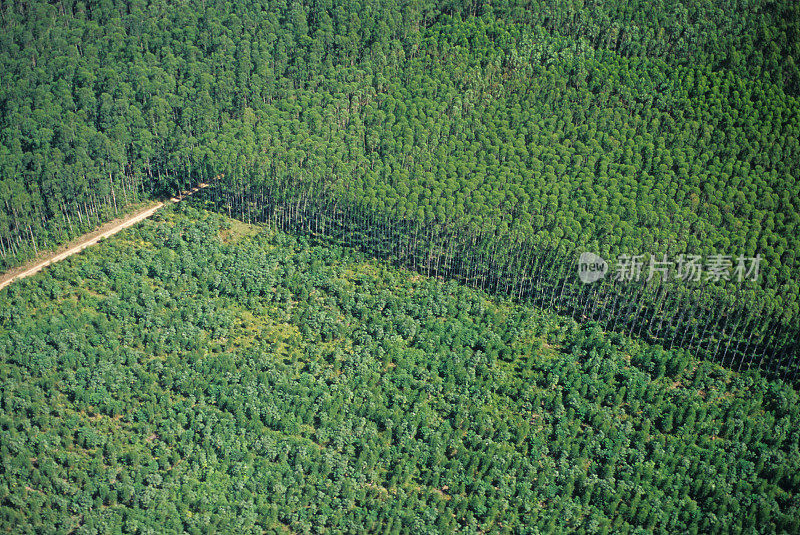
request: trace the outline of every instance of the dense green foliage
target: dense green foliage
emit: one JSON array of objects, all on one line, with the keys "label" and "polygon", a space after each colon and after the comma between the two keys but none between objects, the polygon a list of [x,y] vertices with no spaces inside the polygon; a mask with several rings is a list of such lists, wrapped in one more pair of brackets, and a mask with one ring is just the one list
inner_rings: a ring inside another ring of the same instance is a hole
[{"label": "dense green foliage", "polygon": [[796,391],[781,382],[768,382],[756,373],[738,374],[693,358],[681,349],[668,351],[452,283],[423,277],[354,254],[351,249],[314,243],[190,209],[188,215],[173,209],[0,293],[0,524],[14,533],[389,532],[637,532],[682,533],[797,532],[800,528],[800,407]]},{"label": "dense green foliage", "polygon": [[[800,532],[800,404],[791,386],[800,369],[800,4],[790,0],[679,2],[508,1],[476,2],[141,0],[39,1],[0,2],[0,270],[85,231],[141,201],[212,181],[206,201],[217,213],[171,210],[80,256],[0,292],[0,529],[14,533],[385,532]],[[610,259],[621,253],[763,256],[759,281],[689,285],[656,279],[648,284],[581,284],[575,277],[574,254],[586,249]]]},{"label": "dense green foliage", "polygon": [[[724,287],[715,295],[670,288],[668,300],[683,319],[670,332],[707,332],[706,325],[719,326],[693,347],[696,352],[717,359],[726,345],[744,349],[735,361],[756,366],[770,346],[772,362],[797,335],[800,313],[797,252],[800,248],[800,103],[798,99],[798,6],[794,2],[635,4],[627,2],[446,3],[218,2],[207,0],[178,5],[168,2],[16,3],[3,5],[0,61],[6,82],[0,90],[0,266],[13,264],[43,245],[61,242],[142,197],[173,191],[225,172],[214,199],[220,208],[248,220],[271,221],[339,209],[360,215],[359,224],[377,217],[404,223],[416,245],[422,227],[429,257],[455,239],[491,251],[490,270],[500,257],[512,262],[518,242],[524,251],[592,249],[612,257],[620,253],[762,255],[765,269],[758,285]],[[624,304],[635,301],[654,313],[632,313],[631,333],[654,323],[662,288],[627,291]],[[542,274],[553,285],[561,284],[559,267]],[[674,335],[655,335],[653,339],[674,343]],[[415,254],[409,264],[426,263]],[[618,318],[604,316],[604,327]]]}]

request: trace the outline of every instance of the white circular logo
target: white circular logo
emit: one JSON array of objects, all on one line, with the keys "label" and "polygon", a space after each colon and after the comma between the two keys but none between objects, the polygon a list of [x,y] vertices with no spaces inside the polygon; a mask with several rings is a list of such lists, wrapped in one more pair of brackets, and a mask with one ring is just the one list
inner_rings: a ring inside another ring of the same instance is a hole
[{"label": "white circular logo", "polygon": [[595,253],[585,252],[580,255],[578,262],[578,276],[583,283],[591,283],[602,279],[608,270],[608,263],[601,257]]}]

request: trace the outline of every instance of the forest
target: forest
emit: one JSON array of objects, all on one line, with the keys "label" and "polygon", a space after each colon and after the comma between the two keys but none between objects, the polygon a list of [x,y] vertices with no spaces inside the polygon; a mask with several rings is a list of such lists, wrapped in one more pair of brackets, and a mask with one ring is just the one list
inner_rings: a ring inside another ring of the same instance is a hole
[{"label": "forest", "polygon": [[[800,313],[797,252],[800,248],[800,107],[797,65],[800,18],[796,2],[737,3],[722,0],[701,5],[613,2],[453,3],[219,2],[187,2],[188,10],[169,2],[23,2],[3,3],[0,60],[7,83],[0,90],[0,267],[10,267],[152,197],[176,192],[224,173],[212,197],[218,210],[250,222],[269,222],[284,230],[322,232],[403,266],[531,300],[573,317],[668,346],[683,345],[699,357],[792,380],[800,368]],[[763,258],[758,281],[703,281],[702,286],[658,278],[648,284],[605,283],[589,289],[566,275],[578,253],[589,250],[608,258],[641,253],[646,258],[685,255]]]},{"label": "forest", "polygon": [[[0,291],[0,529],[13,533],[651,533],[800,533],[800,408],[800,3],[794,1],[450,0],[0,0],[0,271],[9,271],[115,218],[204,183],[197,195],[87,251]],[[636,257],[646,273],[659,261],[699,259],[703,276],[617,277],[622,260]],[[586,285],[577,272],[583,252],[607,259],[610,271],[603,279]],[[758,259],[758,270],[741,276],[746,261]]]},{"label": "forest", "polygon": [[668,350],[450,281],[437,280],[375,260],[350,248],[267,229],[181,205],[0,293],[1,423],[0,524],[14,533],[492,533],[707,533],[798,532],[800,479],[800,404],[793,386],[695,359],[682,348]]}]

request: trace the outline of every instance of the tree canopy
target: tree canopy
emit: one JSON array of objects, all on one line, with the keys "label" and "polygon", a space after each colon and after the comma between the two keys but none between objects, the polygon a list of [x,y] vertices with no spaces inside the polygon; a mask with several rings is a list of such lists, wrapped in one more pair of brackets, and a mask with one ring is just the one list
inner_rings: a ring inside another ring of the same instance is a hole
[{"label": "tree canopy", "polygon": [[422,277],[342,248],[253,227],[212,214],[184,209],[167,212],[0,293],[0,412],[4,469],[0,474],[0,524],[13,532],[234,532],[243,533],[557,531],[584,532],[795,532],[798,528],[800,405],[794,388],[752,372],[742,375],[694,358],[681,349],[667,350],[456,284]]}]

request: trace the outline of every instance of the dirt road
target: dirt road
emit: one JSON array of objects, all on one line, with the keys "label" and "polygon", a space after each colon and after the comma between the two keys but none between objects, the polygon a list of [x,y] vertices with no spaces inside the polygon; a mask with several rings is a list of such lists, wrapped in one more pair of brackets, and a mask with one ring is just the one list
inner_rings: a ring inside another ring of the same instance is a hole
[{"label": "dirt road", "polygon": [[165,202],[160,202],[123,217],[108,222],[91,233],[85,234],[59,249],[0,275],[0,290],[17,280],[36,274],[47,266],[76,254],[106,238],[110,237],[124,229],[152,216],[156,211],[168,204],[178,203],[185,198],[208,186],[208,183],[202,183],[186,192]]}]

